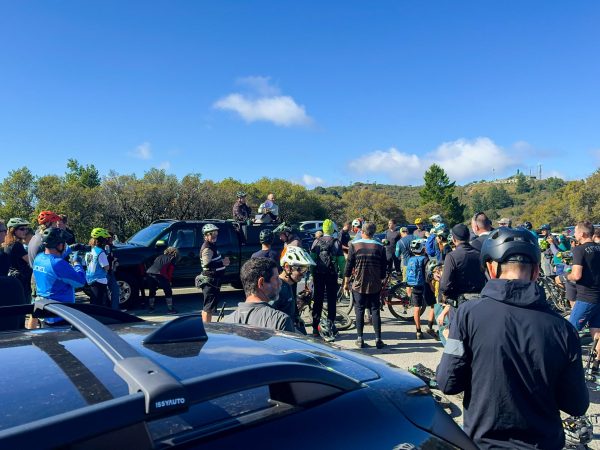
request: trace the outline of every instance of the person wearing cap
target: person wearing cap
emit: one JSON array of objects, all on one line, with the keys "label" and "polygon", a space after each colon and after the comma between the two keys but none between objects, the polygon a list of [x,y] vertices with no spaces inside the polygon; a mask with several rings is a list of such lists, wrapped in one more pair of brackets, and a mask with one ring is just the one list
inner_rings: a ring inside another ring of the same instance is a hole
[{"label": "person wearing cap", "polygon": [[[480,254],[469,243],[470,232],[464,224],[457,224],[452,229],[452,238],[455,249],[447,255],[444,261],[444,268],[439,288],[446,306],[437,319],[439,327],[443,326],[446,317],[450,315],[450,323],[453,313],[460,304],[476,296],[483,289],[486,279],[480,268]],[[443,330],[443,337],[447,336],[447,330]]]},{"label": "person wearing cap", "polygon": [[512,228],[512,220],[509,218],[500,218],[502,219],[498,220],[498,226],[501,227],[505,227]]},{"label": "person wearing cap", "polygon": [[237,191],[237,199],[233,206],[233,219],[238,222],[245,223],[251,218],[251,208],[247,205],[246,200],[247,194],[243,191]]},{"label": "person wearing cap", "polygon": [[216,244],[218,237],[218,227],[211,222],[203,226],[202,231],[204,237],[204,241],[200,251],[200,255],[202,270],[202,274],[198,277],[201,281],[196,285],[201,288],[203,292],[203,305],[202,316],[203,322],[211,322],[213,314],[217,306],[218,296],[220,292],[221,282],[224,272],[230,261],[228,257],[223,258],[219,252]]},{"label": "person wearing cap", "polygon": [[460,305],[451,324],[450,333],[436,375],[438,386],[446,395],[464,392],[464,430],[480,449],[517,448],[563,449],[565,441],[560,411],[573,416],[583,416],[589,405],[589,396],[584,377],[579,337],[574,327],[550,309],[542,289],[536,282],[539,274],[540,252],[536,240],[527,230],[502,228],[493,231],[482,247],[480,261],[490,278],[479,297]]},{"label": "person wearing cap", "polygon": [[422,239],[426,238],[426,235],[424,227],[423,219],[419,217],[417,217],[414,222],[414,223],[417,228],[413,233],[416,238],[420,238]]}]

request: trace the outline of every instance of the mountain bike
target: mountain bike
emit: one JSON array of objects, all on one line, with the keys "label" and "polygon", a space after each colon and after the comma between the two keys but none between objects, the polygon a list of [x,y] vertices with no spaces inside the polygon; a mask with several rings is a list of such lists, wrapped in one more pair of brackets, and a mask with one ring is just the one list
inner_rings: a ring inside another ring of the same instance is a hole
[{"label": "mountain bike", "polygon": [[[380,307],[382,311],[386,305],[393,317],[408,322],[414,321],[414,315],[413,307],[410,302],[410,298],[407,293],[406,288],[406,283],[400,280],[400,276],[395,272],[389,272],[386,276],[382,285],[382,289],[380,293]],[[349,315],[352,311],[355,303],[351,300],[346,311]],[[353,281],[351,277],[350,283]]]},{"label": "mountain bike", "polygon": [[540,275],[538,278],[537,283],[544,291],[546,295],[546,299],[551,308],[560,314],[564,316],[568,315],[570,312],[570,305],[566,298],[566,293],[565,289],[557,284],[556,283],[553,276]]}]

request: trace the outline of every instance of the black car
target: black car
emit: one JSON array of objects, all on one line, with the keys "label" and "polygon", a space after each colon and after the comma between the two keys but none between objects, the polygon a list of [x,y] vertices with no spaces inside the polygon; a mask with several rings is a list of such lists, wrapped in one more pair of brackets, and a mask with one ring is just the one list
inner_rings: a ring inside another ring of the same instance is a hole
[{"label": "black car", "polygon": [[440,449],[453,448],[474,449],[472,442],[434,400],[427,386],[419,379],[382,361],[356,352],[344,351],[296,335],[232,324],[208,324],[205,330],[199,315],[182,316],[167,323],[148,322],[122,312],[91,305],[45,301],[34,304],[0,308],[1,316],[30,313],[35,307],[35,316],[62,316],[71,326],[49,329],[0,332],[0,387],[3,391],[0,418],[0,447],[10,449],[37,448],[103,449],[200,448],[206,449],[251,448],[304,448],[311,444],[308,438],[331,448]]},{"label": "black car", "polygon": [[[114,254],[119,264],[115,275],[121,287],[121,296],[120,303],[124,306],[135,301],[142,286],[146,269],[151,265],[156,257],[162,253],[167,246],[177,247],[179,255],[173,276],[173,284],[183,286],[193,286],[193,280],[201,271],[200,257],[199,252],[203,242],[202,226],[212,222],[219,230],[217,245],[221,254],[231,260],[225,272],[224,283],[229,283],[236,287],[240,287],[239,274],[242,265],[252,254],[260,249],[259,236],[261,229],[275,229],[276,224],[259,224],[247,226],[241,226],[236,222],[229,220],[182,220],[165,219],[154,222],[137,233],[124,243],[115,245]],[[283,247],[282,242],[276,238],[272,249],[277,251]]]}]

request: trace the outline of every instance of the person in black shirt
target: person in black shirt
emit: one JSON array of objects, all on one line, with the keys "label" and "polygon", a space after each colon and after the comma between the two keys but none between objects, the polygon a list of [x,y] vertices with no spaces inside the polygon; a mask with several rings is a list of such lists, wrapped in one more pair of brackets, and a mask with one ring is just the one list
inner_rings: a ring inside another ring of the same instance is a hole
[{"label": "person in black shirt", "polygon": [[251,259],[260,257],[272,259],[279,267],[279,256],[277,252],[271,249],[273,243],[274,237],[272,230],[268,229],[262,229],[259,235],[259,241],[261,244],[261,250],[256,252],[251,255]]},{"label": "person in black shirt", "polygon": [[399,272],[400,268],[400,259],[395,256],[395,251],[397,242],[400,238],[400,233],[396,229],[396,224],[395,220],[391,219],[388,222],[388,229],[386,230],[385,239],[387,241],[385,244],[386,256],[388,263],[388,271],[394,270]]},{"label": "person in black shirt", "polygon": [[8,230],[4,222],[0,220],[0,276],[6,276],[8,273],[10,262],[9,255],[4,252],[4,248],[2,246]]},{"label": "person in black shirt", "polygon": [[[577,224],[574,231],[575,238],[580,243],[572,249],[573,258],[572,271],[568,274],[562,274],[555,280],[563,285],[570,281],[576,283],[576,300],[571,312],[569,320],[579,332],[587,323],[594,338],[600,337],[600,245],[593,242],[594,227],[590,222],[584,221]],[[600,362],[596,359],[592,369],[597,372]],[[600,340],[595,353],[599,359]]]},{"label": "person in black shirt", "polygon": [[345,222],[341,231],[340,230],[339,240],[344,254],[347,258],[348,250],[348,246],[351,239],[351,237],[349,231],[351,227],[351,223],[349,222]]},{"label": "person in black shirt", "polygon": [[473,217],[471,221],[471,226],[473,232],[477,237],[471,241],[470,245],[478,251],[480,251],[483,243],[485,241],[492,230],[492,223],[485,213],[481,212],[477,212]]},{"label": "person in black shirt", "polygon": [[211,322],[213,313],[216,309],[217,305],[217,297],[220,292],[221,282],[225,269],[230,262],[228,257],[223,258],[219,252],[216,245],[218,237],[218,227],[211,223],[203,226],[202,231],[204,238],[204,242],[201,248],[200,254],[202,269],[201,280],[197,285],[202,288],[204,301],[202,316],[204,322]]},{"label": "person in black shirt", "polygon": [[173,305],[171,284],[173,272],[178,255],[178,250],[174,247],[168,247],[163,254],[158,256],[154,261],[152,265],[147,271],[150,286],[149,303],[149,312],[154,312],[155,298],[157,289],[163,289],[168,310],[167,314],[178,314]]},{"label": "person in black shirt", "polygon": [[[442,295],[446,305],[442,313],[437,317],[438,326],[443,327],[446,316],[452,315],[459,304],[479,293],[485,284],[486,279],[480,268],[480,256],[478,251],[468,244],[469,234],[467,227],[463,224],[457,224],[452,228],[453,240],[456,249],[448,254],[444,261],[444,267],[439,289]],[[447,336],[448,330],[443,330],[443,335]]]},{"label": "person in black shirt", "polygon": [[22,286],[25,296],[26,301],[30,301],[31,297],[31,279],[33,271],[29,264],[28,254],[23,243],[29,227],[29,222],[21,218],[11,218],[7,224],[8,231],[2,245],[4,253],[8,255],[9,259],[9,265],[8,276],[12,276],[18,279]]},{"label": "person in black shirt", "polygon": [[584,415],[589,405],[589,393],[585,382],[579,338],[575,328],[559,315],[553,312],[546,301],[543,289],[535,282],[539,274],[540,252],[537,241],[528,230],[501,228],[494,231],[484,243],[481,252],[481,261],[490,277],[479,297],[460,304],[451,324],[450,334],[436,373],[437,385],[446,394],[464,393],[464,430],[480,449],[521,448],[562,449],[565,441],[560,411],[573,416]]}]

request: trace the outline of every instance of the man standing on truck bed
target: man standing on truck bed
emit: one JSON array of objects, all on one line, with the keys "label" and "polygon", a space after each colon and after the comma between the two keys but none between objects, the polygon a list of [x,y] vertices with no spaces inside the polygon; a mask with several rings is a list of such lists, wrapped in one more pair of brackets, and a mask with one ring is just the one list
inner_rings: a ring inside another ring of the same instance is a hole
[{"label": "man standing on truck bed", "polygon": [[202,288],[204,300],[202,318],[204,322],[211,322],[213,313],[216,309],[217,303],[217,298],[220,291],[221,282],[225,269],[230,262],[228,257],[223,258],[219,252],[216,245],[218,234],[218,227],[211,223],[203,225],[202,232],[204,236],[204,241],[200,253],[202,269],[201,279],[198,286]]},{"label": "man standing on truck bed", "polygon": [[237,191],[237,200],[233,206],[233,217],[235,221],[243,223],[247,222],[251,217],[251,208],[247,205],[246,200],[247,194],[243,191]]}]

